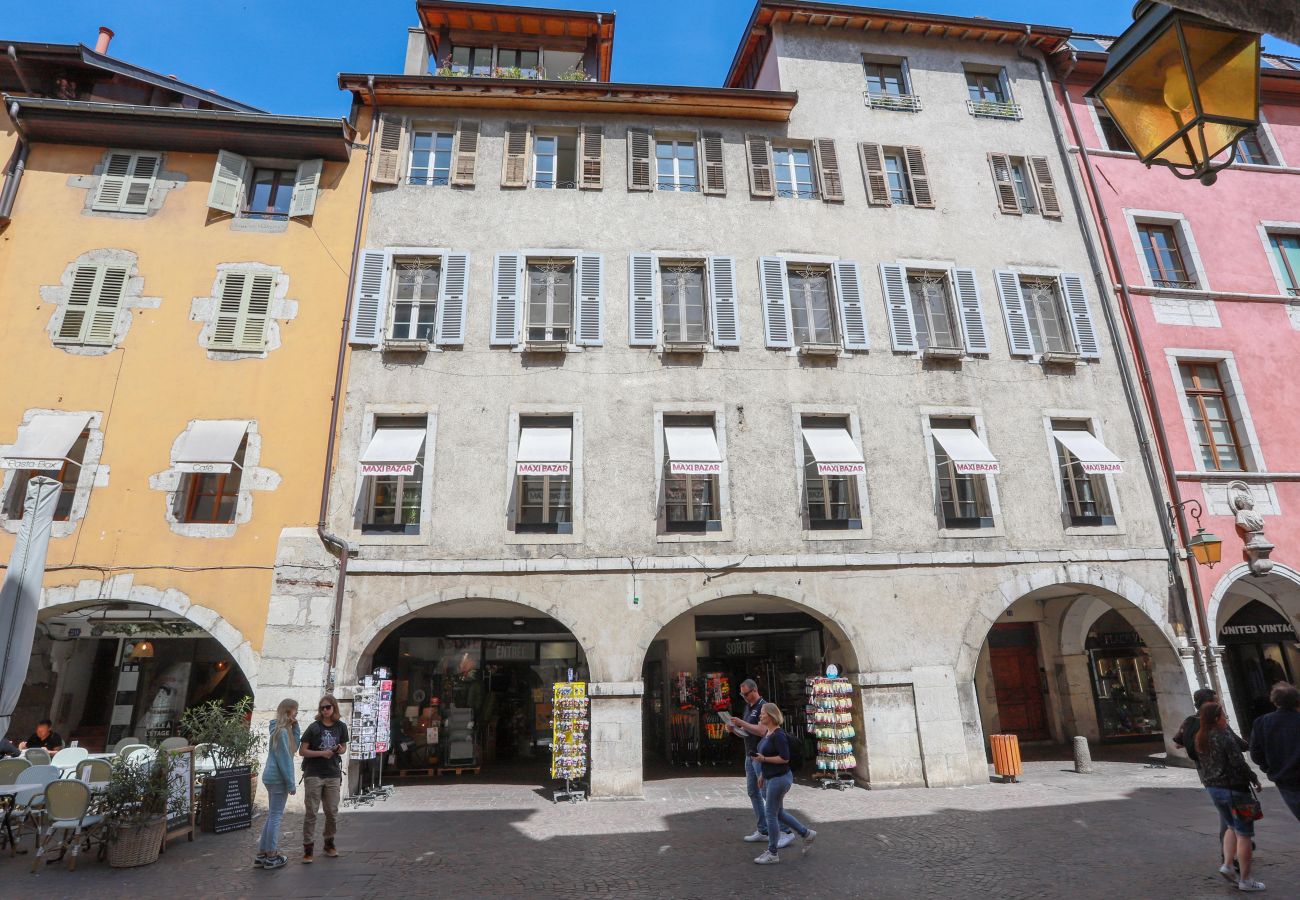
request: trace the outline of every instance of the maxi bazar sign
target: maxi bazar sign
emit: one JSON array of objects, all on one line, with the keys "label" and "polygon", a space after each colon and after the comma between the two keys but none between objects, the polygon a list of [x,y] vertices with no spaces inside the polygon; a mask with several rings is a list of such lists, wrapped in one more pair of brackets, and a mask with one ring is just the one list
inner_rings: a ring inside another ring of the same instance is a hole
[{"label": "maxi bazar sign", "polygon": [[831,462],[827,463],[817,462],[817,474],[824,476],[838,476],[861,475],[865,474],[865,463],[851,462]]},{"label": "maxi bazar sign", "polygon": [[957,473],[962,474],[996,474],[1000,473],[1000,464],[996,461],[954,461],[953,464]]},{"label": "maxi bazar sign", "polygon": [[722,463],[718,461],[695,462],[681,461],[670,461],[670,474],[679,475],[721,475]]},{"label": "maxi bazar sign", "polygon": [[361,463],[361,475],[366,476],[387,475],[410,476],[414,475],[415,463]]},{"label": "maxi bazar sign", "polygon": [[571,463],[567,461],[554,461],[550,462],[517,462],[517,474],[523,476],[567,476],[571,474]]}]

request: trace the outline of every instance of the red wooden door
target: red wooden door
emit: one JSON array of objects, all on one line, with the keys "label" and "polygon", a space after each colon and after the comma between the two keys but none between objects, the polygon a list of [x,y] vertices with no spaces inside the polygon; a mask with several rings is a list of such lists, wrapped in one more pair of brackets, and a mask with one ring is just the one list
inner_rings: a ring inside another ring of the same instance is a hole
[{"label": "red wooden door", "polygon": [[1044,740],[1049,739],[1041,675],[1039,670],[1037,640],[1033,624],[996,624],[990,637],[990,657],[1000,722],[1000,732],[1015,734],[1021,741]]}]

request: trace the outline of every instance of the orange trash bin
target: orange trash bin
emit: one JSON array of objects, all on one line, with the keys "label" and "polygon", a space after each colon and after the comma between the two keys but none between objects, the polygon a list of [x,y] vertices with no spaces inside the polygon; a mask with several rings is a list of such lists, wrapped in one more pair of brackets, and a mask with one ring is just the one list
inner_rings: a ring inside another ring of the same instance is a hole
[{"label": "orange trash bin", "polygon": [[1013,734],[1000,734],[990,736],[990,743],[995,773],[1003,778],[1004,783],[1008,781],[1016,781],[1017,777],[1023,774],[1019,745],[1017,736]]}]

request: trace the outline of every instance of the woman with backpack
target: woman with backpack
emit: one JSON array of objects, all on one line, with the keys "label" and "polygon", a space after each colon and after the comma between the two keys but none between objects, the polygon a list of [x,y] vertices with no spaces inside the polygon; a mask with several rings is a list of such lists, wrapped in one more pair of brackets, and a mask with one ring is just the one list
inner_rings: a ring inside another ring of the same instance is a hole
[{"label": "woman with backpack", "polygon": [[254,868],[273,869],[283,867],[288,859],[278,851],[281,824],[288,796],[296,792],[296,780],[292,752],[302,742],[297,721],[298,703],[293,699],[284,699],[278,705],[275,719],[271,720],[267,761],[261,778],[268,795],[268,812],[259,843],[258,853],[254,863]]},{"label": "woman with backpack", "polygon": [[758,864],[779,864],[778,847],[782,825],[794,830],[803,838],[803,852],[807,853],[818,833],[806,827],[792,815],[784,810],[784,798],[793,785],[793,775],[790,768],[791,751],[788,737],[782,729],[783,715],[775,703],[766,702],[761,709],[759,724],[764,733],[752,758],[761,766],[761,774],[758,780],[758,787],[763,793],[767,823],[768,849],[753,861]]},{"label": "woman with backpack", "polygon": [[[1200,707],[1200,724],[1195,737],[1198,772],[1205,787],[1219,813],[1221,823],[1225,829],[1223,837],[1223,860],[1218,873],[1227,881],[1236,883],[1238,890],[1252,892],[1265,890],[1265,884],[1251,878],[1252,842],[1255,821],[1259,816],[1259,804],[1251,789],[1259,786],[1258,778],[1246,762],[1236,738],[1231,732],[1222,705],[1215,702],[1207,702]],[[1241,866],[1239,875],[1233,868],[1234,860]]]}]

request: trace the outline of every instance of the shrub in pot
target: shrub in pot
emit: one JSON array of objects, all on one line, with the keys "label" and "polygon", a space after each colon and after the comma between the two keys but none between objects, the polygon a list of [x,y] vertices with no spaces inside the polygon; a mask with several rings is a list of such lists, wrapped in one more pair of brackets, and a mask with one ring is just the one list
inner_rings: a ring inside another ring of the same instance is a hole
[{"label": "shrub in pot", "polygon": [[256,796],[257,778],[266,737],[261,732],[250,727],[250,721],[253,711],[253,698],[245,697],[231,706],[225,706],[219,701],[212,701],[187,709],[181,717],[180,731],[193,745],[210,744],[213,763],[219,769],[248,766],[251,773],[251,796]]},{"label": "shrub in pot", "polygon": [[112,772],[102,801],[109,831],[108,862],[113,867],[129,867],[149,864],[157,860],[166,831],[168,813],[183,809],[185,784],[171,777],[171,754],[160,750],[152,760],[133,763],[117,758],[111,762]]}]

